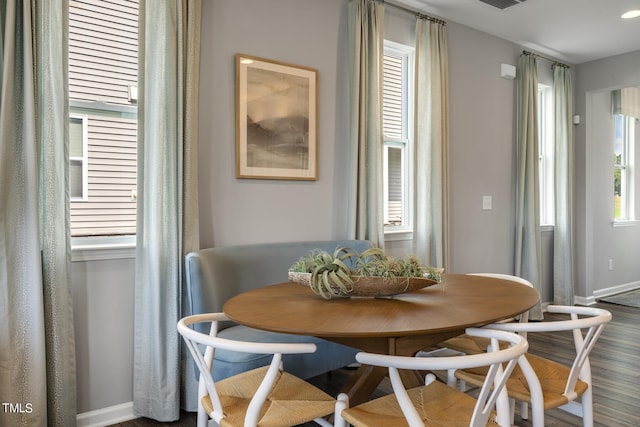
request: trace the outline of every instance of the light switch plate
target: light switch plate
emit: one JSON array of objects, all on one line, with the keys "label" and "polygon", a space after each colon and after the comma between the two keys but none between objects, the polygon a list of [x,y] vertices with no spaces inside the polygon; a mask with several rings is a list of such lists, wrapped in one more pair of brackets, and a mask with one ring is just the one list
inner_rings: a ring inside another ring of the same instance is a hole
[{"label": "light switch plate", "polygon": [[482,209],[485,210],[491,210],[492,208],[492,196],[483,196],[482,199]]}]

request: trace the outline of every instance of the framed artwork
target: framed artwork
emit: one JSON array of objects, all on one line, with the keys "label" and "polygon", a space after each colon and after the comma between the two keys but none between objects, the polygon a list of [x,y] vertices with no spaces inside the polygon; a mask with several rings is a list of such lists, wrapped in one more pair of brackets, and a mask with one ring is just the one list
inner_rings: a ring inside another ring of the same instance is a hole
[{"label": "framed artwork", "polygon": [[236,53],[236,177],[241,178],[303,180],[318,180],[317,127],[317,70]]}]

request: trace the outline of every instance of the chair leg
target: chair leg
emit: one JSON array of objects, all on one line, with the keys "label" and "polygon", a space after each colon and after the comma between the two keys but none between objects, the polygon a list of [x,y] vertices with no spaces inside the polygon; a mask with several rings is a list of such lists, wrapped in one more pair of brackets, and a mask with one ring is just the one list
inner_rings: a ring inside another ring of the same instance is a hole
[{"label": "chair leg", "polygon": [[337,398],[335,409],[334,420],[334,427],[346,427],[346,422],[342,416],[342,411],[348,408],[349,404],[349,399],[348,395],[344,393],[340,393]]},{"label": "chair leg", "polygon": [[207,427],[208,425],[209,417],[206,411],[202,405],[201,403],[198,404],[197,421],[197,427]]},{"label": "chair leg", "polygon": [[566,412],[582,418],[583,422],[583,426],[588,427],[592,427],[593,425],[592,395],[588,395],[584,393],[580,401],[571,401],[566,404],[561,406],[558,408]]},{"label": "chair leg", "polygon": [[455,376],[455,369],[449,369],[447,372],[447,385],[455,389],[457,386],[458,382]]},{"label": "chair leg", "polygon": [[534,398],[531,403],[530,411],[531,413],[530,417],[532,425],[532,427],[544,427],[544,407],[543,402],[538,402]]},{"label": "chair leg", "polygon": [[[593,427],[594,422],[593,415],[593,399],[591,387],[589,387],[582,396],[580,400],[580,405],[582,410],[583,426],[586,427]],[[579,402],[575,402],[576,404]]]},{"label": "chair leg", "polygon": [[209,415],[203,405],[202,402],[203,397],[208,395],[208,391],[205,382],[204,377],[200,374],[198,382],[198,395],[197,399],[198,403],[197,410],[197,427],[208,427]]},{"label": "chair leg", "polygon": [[425,376],[425,385],[428,385],[436,381],[436,378],[434,374],[432,373],[430,373]]},{"label": "chair leg", "polygon": [[524,421],[525,420],[529,418],[528,409],[528,403],[523,401],[522,403],[521,401],[521,409],[520,407],[521,417]]},{"label": "chair leg", "polygon": [[513,421],[511,407],[511,403],[506,391],[507,390],[502,389],[497,400],[495,409],[497,414],[497,423],[501,426],[514,426]]},{"label": "chair leg", "polygon": [[515,406],[516,402],[514,399],[510,398],[509,399],[509,408],[510,412],[511,424],[514,425],[515,415]]}]

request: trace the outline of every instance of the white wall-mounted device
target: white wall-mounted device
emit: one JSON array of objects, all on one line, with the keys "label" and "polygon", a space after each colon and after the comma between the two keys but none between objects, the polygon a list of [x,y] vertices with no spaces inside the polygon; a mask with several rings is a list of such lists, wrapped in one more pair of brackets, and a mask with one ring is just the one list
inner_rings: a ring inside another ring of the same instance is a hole
[{"label": "white wall-mounted device", "polygon": [[501,64],[500,72],[500,76],[503,78],[508,79],[515,79],[516,75],[516,67],[512,65],[508,64]]}]

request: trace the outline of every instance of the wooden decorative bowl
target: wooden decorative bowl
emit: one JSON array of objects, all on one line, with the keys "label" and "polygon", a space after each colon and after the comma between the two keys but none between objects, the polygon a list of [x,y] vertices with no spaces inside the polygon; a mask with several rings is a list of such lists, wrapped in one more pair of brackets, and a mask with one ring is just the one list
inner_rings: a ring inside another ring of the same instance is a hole
[{"label": "wooden decorative bowl", "polygon": [[[415,277],[409,278],[405,277],[391,278],[386,278],[374,276],[350,276],[352,281],[351,291],[346,293],[336,285],[332,285],[332,296],[365,297],[379,297],[390,296],[415,291],[420,289],[438,284],[437,281],[427,278]],[[292,272],[290,271],[288,276],[290,281],[306,286],[310,286],[311,273]]]}]

